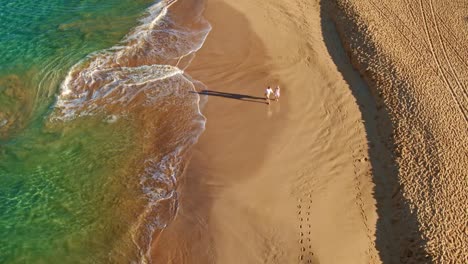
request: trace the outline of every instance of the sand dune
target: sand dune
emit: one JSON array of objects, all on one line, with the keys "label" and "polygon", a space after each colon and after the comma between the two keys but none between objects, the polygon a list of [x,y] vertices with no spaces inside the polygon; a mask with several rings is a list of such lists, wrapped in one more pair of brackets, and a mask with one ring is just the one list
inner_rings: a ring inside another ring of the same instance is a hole
[{"label": "sand dune", "polygon": [[[466,114],[466,54],[461,45],[467,30],[466,25],[447,15],[455,9],[456,4],[394,1],[382,4],[365,1],[311,1],[241,0],[235,1],[209,0],[204,13],[214,28],[187,72],[204,83],[198,88],[210,90],[200,95],[208,127],[193,151],[193,157],[179,186],[180,204],[177,218],[154,242],[152,254],[155,263],[426,263],[434,260],[438,263],[464,263],[466,256],[467,147]],[[265,85],[282,85],[283,98],[268,107],[261,99]],[[172,8],[183,10],[189,1],[180,1]],[[449,29],[461,27],[457,33]]]}]

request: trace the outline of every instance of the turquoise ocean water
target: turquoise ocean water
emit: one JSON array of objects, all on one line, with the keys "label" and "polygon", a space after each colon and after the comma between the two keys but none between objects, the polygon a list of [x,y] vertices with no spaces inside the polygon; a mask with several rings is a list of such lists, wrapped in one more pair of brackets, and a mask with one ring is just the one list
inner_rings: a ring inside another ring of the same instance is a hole
[{"label": "turquoise ocean water", "polygon": [[196,82],[183,72],[193,55],[202,45],[210,29],[209,24],[198,14],[181,19],[168,8],[172,1],[127,0],[0,0],[0,263],[131,263],[150,262],[146,257],[152,235],[165,227],[177,211],[177,178],[185,165],[185,154],[204,128],[204,119],[198,108],[198,97],[191,92]]}]

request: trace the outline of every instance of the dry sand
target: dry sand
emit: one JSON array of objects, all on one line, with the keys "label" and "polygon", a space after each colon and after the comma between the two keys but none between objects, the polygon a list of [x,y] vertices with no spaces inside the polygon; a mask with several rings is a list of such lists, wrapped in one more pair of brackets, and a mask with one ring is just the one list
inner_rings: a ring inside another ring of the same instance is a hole
[{"label": "dry sand", "polygon": [[467,45],[468,27],[468,2],[443,0],[411,1],[406,0],[390,1],[352,1],[338,0],[335,8],[336,20],[354,65],[365,75],[372,87],[376,98],[391,118],[393,136],[390,143],[394,148],[397,177],[400,187],[394,194],[393,226],[397,232],[395,242],[400,246],[392,263],[468,263],[468,53]]},{"label": "dry sand", "polygon": [[[460,258],[466,257],[466,183],[467,154],[466,107],[466,51],[453,49],[450,45],[461,45],[465,33],[436,34],[435,26],[416,28],[415,24],[394,28],[400,18],[388,16],[388,11],[369,11],[372,2],[364,1],[355,4],[338,0],[338,6],[318,1],[240,0],[208,0],[205,15],[214,28],[187,73],[203,82],[213,95],[201,95],[208,126],[193,151],[193,157],[179,186],[180,206],[176,220],[154,241],[152,256],[154,263],[401,263],[429,262],[433,257],[440,263],[464,263]],[[282,86],[282,99],[268,106],[260,99],[267,84]],[[340,32],[356,66],[371,86],[367,86],[348,60],[330,15],[338,13],[348,17],[336,20]],[[421,47],[405,47],[419,40],[401,34],[387,35],[398,30],[420,35]],[[423,22],[431,16],[429,4],[422,3],[425,12]],[[409,13],[408,9],[394,9],[397,14]],[[181,1],[173,6],[178,9],[189,1]],[[410,49],[412,58],[401,61]],[[404,3],[397,3],[387,8],[398,7]],[[392,63],[401,67],[385,68]],[[450,61],[451,56],[462,58]]]}]

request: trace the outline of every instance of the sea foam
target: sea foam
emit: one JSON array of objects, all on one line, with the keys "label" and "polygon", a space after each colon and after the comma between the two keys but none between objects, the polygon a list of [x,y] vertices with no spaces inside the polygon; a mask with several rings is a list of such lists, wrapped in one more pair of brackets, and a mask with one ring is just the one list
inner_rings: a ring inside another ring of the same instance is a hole
[{"label": "sea foam", "polygon": [[177,1],[159,1],[148,9],[140,24],[136,27],[118,44],[108,49],[91,54],[72,67],[62,84],[51,121],[58,122],[67,122],[85,116],[103,114],[105,122],[115,122],[121,115],[148,116],[155,116],[154,121],[150,120],[143,122],[142,137],[155,147],[149,148],[138,176],[147,205],[131,229],[131,238],[138,249],[139,259],[134,261],[145,263],[150,261],[148,255],[153,233],[164,229],[174,216],[177,210],[177,178],[183,171],[188,150],[195,143],[205,127],[205,119],[199,110],[199,98],[195,91],[194,80],[184,72],[194,55],[202,46],[212,26],[199,14],[195,14],[191,22],[187,24],[180,23],[177,17],[168,8]]}]

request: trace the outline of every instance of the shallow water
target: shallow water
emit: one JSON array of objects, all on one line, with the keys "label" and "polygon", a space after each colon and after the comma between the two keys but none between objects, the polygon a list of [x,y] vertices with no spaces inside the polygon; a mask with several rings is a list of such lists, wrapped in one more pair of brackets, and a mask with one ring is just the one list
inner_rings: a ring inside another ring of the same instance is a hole
[{"label": "shallow water", "polygon": [[77,1],[0,1],[0,142],[0,263],[125,263],[150,261],[145,258],[153,234],[167,225],[177,210],[177,178],[184,169],[186,152],[204,129],[204,118],[198,110],[198,96],[193,93],[194,81],[183,72],[196,50],[200,48],[210,30],[209,24],[196,12],[184,15],[184,19],[167,9],[171,2],[99,0]]}]

